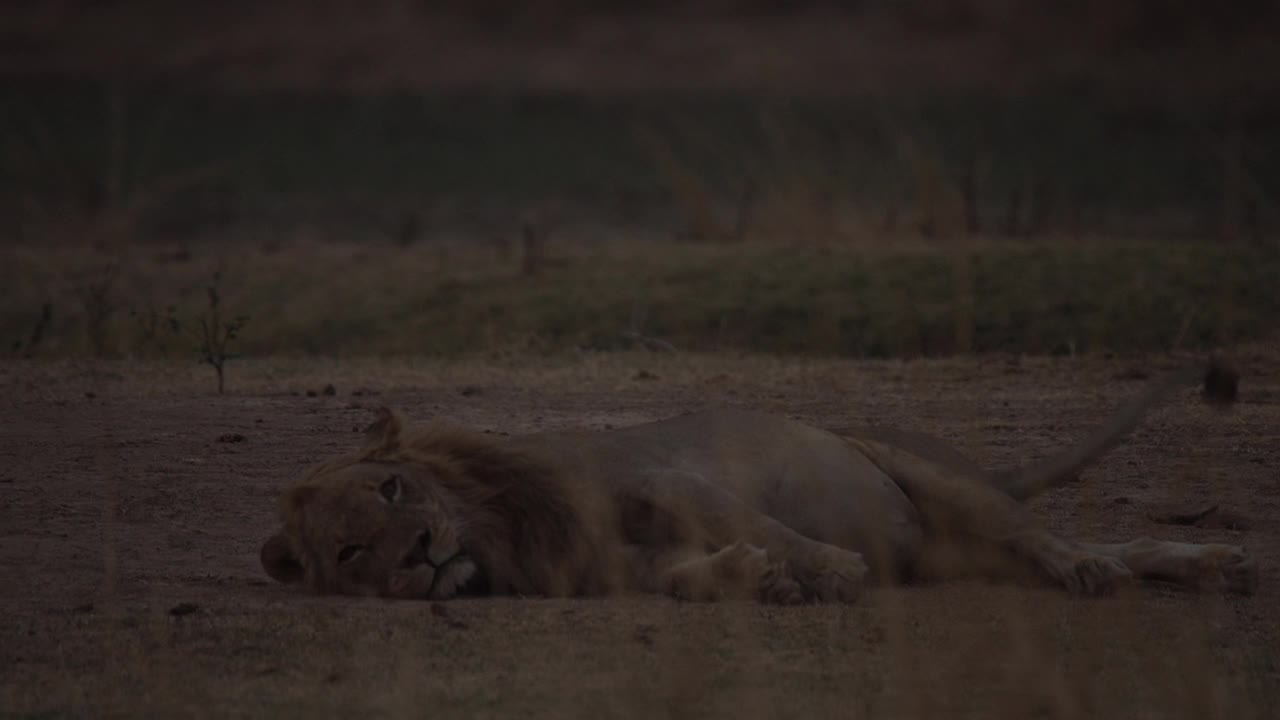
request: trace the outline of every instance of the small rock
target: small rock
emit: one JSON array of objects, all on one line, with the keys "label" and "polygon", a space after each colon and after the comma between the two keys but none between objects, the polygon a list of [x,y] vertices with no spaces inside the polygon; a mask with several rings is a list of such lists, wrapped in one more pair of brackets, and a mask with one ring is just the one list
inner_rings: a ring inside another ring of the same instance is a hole
[{"label": "small rock", "polygon": [[1239,373],[1234,366],[1221,358],[1214,356],[1209,370],[1204,379],[1203,396],[1209,403],[1220,404],[1229,404],[1235,401],[1238,395],[1239,383]]},{"label": "small rock", "polygon": [[657,380],[658,376],[646,370],[642,369],[635,374],[632,379],[639,381],[650,381]]},{"label": "small rock", "polygon": [[315,390],[308,389],[305,393],[307,397],[313,398],[317,396],[317,394]]},{"label": "small rock", "polygon": [[88,399],[94,399],[97,397],[96,393],[95,393],[91,391],[87,391],[84,393],[84,397]]},{"label": "small rock", "polygon": [[638,642],[647,647],[653,647],[657,630],[656,626],[649,624],[642,624],[636,626],[633,636]]},{"label": "small rock", "polygon": [[218,436],[217,441],[221,443],[238,443],[246,441],[247,439],[245,435],[238,433],[226,433]]},{"label": "small rock", "polygon": [[1117,373],[1114,377],[1119,380],[1144,380],[1149,378],[1151,375],[1149,368],[1138,366],[1134,366]]},{"label": "small rock", "polygon": [[1204,508],[1189,510],[1169,510],[1148,513],[1149,519],[1160,524],[1190,526],[1197,525],[1218,511],[1219,506],[1215,504]]},{"label": "small rock", "polygon": [[169,615],[176,617],[180,617],[192,614],[196,612],[200,609],[196,603],[184,602],[176,605],[169,609]]},{"label": "small rock", "polygon": [[325,385],[321,392],[325,396],[332,396],[336,395],[336,389],[334,385],[330,383]]},{"label": "small rock", "polygon": [[1127,497],[1123,496],[1118,496],[1113,499],[1113,503],[1119,505],[1126,505],[1131,504],[1131,500]]},{"label": "small rock", "polygon": [[365,387],[361,387],[352,391],[351,395],[357,397],[368,396],[376,396],[380,394],[376,391]]},{"label": "small rock", "polygon": [[460,388],[460,394],[465,397],[469,397],[481,395],[483,392],[482,388],[474,385],[467,385]]}]

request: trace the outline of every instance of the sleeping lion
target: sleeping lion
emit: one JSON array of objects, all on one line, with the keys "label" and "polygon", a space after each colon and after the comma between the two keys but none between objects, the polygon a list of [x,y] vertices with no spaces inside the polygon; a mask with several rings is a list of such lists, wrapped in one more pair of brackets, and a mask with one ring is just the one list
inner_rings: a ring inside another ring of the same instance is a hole
[{"label": "sleeping lion", "polygon": [[261,547],[261,561],[268,575],[284,583],[304,583],[317,592],[442,600],[477,594],[576,596],[631,592],[660,593],[691,600],[738,598],[785,604],[854,601],[868,583],[917,582],[968,576],[1035,579],[1081,595],[1106,594],[1135,579],[1156,579],[1194,588],[1249,593],[1257,587],[1257,566],[1241,546],[1168,542],[1143,538],[1120,544],[1081,543],[1052,535],[1020,502],[1071,479],[1129,432],[1149,408],[1179,388],[1205,377],[1207,391],[1222,387],[1222,368],[1186,367],[1122,408],[1113,419],[1076,448],[1014,472],[989,473],[940,441],[917,433],[881,428],[822,429],[755,412],[716,410],[610,431],[569,431],[503,438],[441,425],[410,432],[399,415],[383,409],[363,448],[320,465],[282,495],[283,528]]}]

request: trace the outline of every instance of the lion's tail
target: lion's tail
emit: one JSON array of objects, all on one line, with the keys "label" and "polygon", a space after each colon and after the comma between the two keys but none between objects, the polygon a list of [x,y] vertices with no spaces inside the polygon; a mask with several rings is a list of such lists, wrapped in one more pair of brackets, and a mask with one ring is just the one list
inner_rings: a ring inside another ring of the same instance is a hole
[{"label": "lion's tail", "polygon": [[1198,362],[1171,373],[1157,381],[1145,392],[1124,405],[1109,421],[1078,445],[1045,460],[1026,467],[994,474],[993,481],[996,487],[1015,500],[1024,501],[1050,488],[1074,480],[1080,472],[1118,444],[1133,430],[1147,413],[1177,390],[1197,382],[1203,382],[1205,399],[1214,402],[1229,403],[1235,399],[1238,377],[1235,371],[1218,357],[1212,357],[1207,364]]}]

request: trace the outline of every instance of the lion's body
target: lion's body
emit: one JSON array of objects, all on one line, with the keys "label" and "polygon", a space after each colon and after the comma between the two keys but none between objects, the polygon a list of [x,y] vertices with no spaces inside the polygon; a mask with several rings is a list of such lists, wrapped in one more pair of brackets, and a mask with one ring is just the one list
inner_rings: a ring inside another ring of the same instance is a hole
[{"label": "lion's body", "polygon": [[504,440],[503,445],[556,467],[558,476],[586,478],[607,490],[614,505],[607,511],[619,516],[626,539],[653,542],[652,528],[665,524],[643,514],[637,520],[624,515],[652,512],[652,504],[634,500],[637,488],[652,483],[679,492],[682,485],[694,482],[714,485],[748,507],[809,538],[864,554],[876,574],[896,574],[918,553],[923,539],[921,523],[916,509],[892,479],[838,435],[799,422],[762,413],[733,410],[714,410],[608,431],[574,431],[532,435]]},{"label": "lion's body", "polygon": [[286,527],[262,548],[263,565],[281,581],[307,581],[315,590],[443,599],[471,591],[565,596],[647,591],[701,599],[742,595],[780,602],[853,599],[867,576],[876,581],[900,581],[980,573],[1005,576],[1020,568],[1079,593],[1105,592],[1136,575],[1249,592],[1256,582],[1256,568],[1241,547],[1137,541],[1121,545],[1078,544],[1051,535],[1018,502],[1070,478],[1128,431],[1170,386],[1127,405],[1113,422],[1075,449],[1020,471],[992,475],[935,438],[900,430],[869,428],[829,431],[766,414],[723,409],[608,431],[567,431],[503,438],[439,426],[403,434],[401,420],[388,412],[371,430],[371,444],[355,453],[323,465],[286,493],[282,507]]}]

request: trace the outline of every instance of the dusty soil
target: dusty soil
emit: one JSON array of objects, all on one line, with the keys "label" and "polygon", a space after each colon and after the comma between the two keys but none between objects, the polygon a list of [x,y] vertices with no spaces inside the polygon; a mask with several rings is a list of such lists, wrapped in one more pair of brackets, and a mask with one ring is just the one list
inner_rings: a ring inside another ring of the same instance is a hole
[{"label": "dusty soil", "polygon": [[[274,527],[275,495],[310,463],[349,446],[374,405],[389,404],[420,420],[440,415],[503,433],[569,425],[616,426],[715,405],[745,405],[831,425],[873,420],[934,432],[992,466],[1031,460],[1078,437],[1168,362],[1162,359],[986,360],[860,363],[719,357],[622,355],[554,362],[506,361],[443,365],[408,362],[247,362],[230,368],[229,395],[213,397],[208,369],[173,365],[0,363],[0,716],[515,716],[956,716],[1266,717],[1280,699],[1280,610],[1271,571],[1280,562],[1280,353],[1245,352],[1240,403],[1227,413],[1202,406],[1188,390],[1078,482],[1036,501],[1035,510],[1072,537],[1119,540],[1140,536],[1246,544],[1265,573],[1257,596],[1219,598],[1148,585],[1106,600],[1071,600],[1051,590],[969,582],[872,592],[857,606],[783,609],[745,605],[691,605],[658,598],[576,600],[498,599],[432,603],[315,597],[270,582],[258,567],[257,547]],[[1201,527],[1157,524],[1151,514],[1220,506]]]}]

